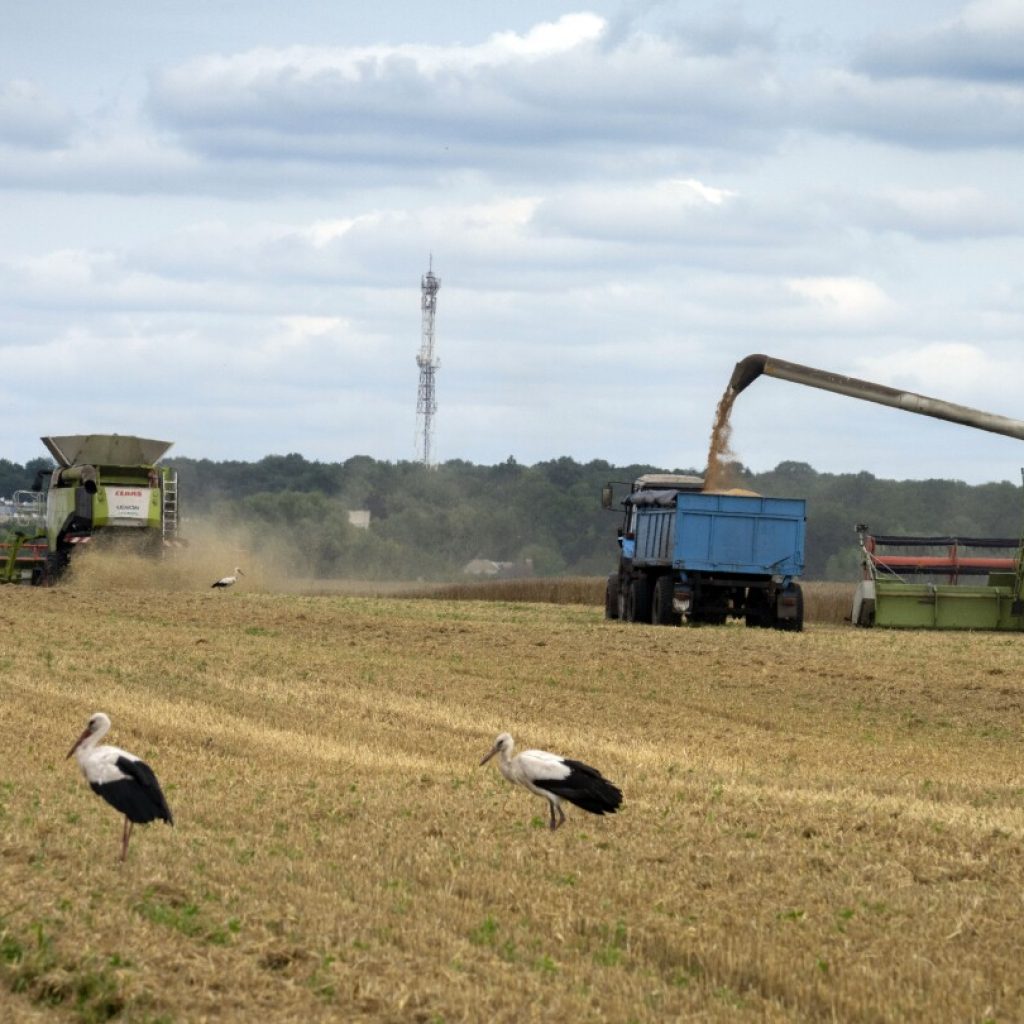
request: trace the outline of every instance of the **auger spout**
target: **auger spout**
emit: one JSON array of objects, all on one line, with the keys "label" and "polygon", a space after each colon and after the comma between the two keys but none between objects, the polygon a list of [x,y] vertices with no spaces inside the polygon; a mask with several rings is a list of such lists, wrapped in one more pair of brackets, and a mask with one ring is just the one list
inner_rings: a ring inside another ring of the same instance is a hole
[{"label": "auger spout", "polygon": [[901,390],[843,375],[777,359],[763,354],[752,354],[737,363],[729,382],[729,388],[736,396],[762,374],[800,384],[979,429],[1024,440],[1024,421],[993,414],[911,392]]}]

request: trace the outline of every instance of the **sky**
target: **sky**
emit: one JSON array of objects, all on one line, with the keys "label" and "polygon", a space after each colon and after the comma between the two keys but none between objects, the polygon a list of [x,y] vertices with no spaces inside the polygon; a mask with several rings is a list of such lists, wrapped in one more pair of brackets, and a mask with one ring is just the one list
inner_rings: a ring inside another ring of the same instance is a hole
[{"label": "sky", "polygon": [[[686,469],[704,466],[716,406],[738,360],[757,352],[1015,418],[1024,415],[1024,0],[658,2],[448,0],[441,5],[300,0],[47,0],[0,0],[0,456],[20,463],[45,454],[40,435],[120,432],[173,441],[175,456],[248,460],[293,452],[322,461],[415,459],[421,275],[437,274],[435,458],[485,464],[570,458]],[[1024,442],[764,377],[738,396],[732,415],[734,457],[758,472],[794,460],[828,473],[867,471],[888,479],[1022,480]]]}]

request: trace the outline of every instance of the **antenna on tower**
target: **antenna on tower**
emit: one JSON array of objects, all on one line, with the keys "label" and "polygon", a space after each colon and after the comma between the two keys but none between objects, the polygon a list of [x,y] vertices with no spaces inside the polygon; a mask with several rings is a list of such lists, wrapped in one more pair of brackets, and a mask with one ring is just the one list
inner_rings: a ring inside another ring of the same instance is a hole
[{"label": "antenna on tower", "polygon": [[432,273],[432,257],[431,253],[427,272],[421,279],[422,336],[421,347],[415,361],[420,368],[417,407],[416,458],[427,467],[434,466],[433,437],[433,419],[437,408],[435,390],[435,373],[440,367],[440,360],[434,356],[435,330],[434,325],[438,292],[442,281]]}]

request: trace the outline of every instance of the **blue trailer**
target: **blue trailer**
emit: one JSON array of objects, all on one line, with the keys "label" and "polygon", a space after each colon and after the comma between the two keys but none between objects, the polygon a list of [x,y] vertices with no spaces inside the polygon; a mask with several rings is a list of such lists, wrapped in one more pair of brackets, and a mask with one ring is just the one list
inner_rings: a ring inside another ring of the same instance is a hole
[{"label": "blue trailer", "polygon": [[[651,473],[635,481],[622,503],[625,518],[618,532],[620,549],[618,570],[608,577],[605,607],[606,618],[666,625],[688,623],[722,624],[730,618],[744,619],[747,625],[801,631],[803,624],[803,596],[798,580],[804,568],[806,502],[802,499],[770,498],[744,493],[703,492],[701,478]],[[607,509],[613,506],[613,484],[604,488],[603,503]]]}]

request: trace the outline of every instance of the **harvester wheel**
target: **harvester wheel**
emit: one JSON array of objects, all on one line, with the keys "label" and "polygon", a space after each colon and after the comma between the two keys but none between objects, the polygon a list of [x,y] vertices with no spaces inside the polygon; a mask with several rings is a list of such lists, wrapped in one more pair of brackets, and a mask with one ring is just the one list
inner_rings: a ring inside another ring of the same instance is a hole
[{"label": "harvester wheel", "polygon": [[69,560],[67,554],[61,551],[52,552],[46,556],[46,574],[47,582],[52,585],[63,575],[68,565]]}]

